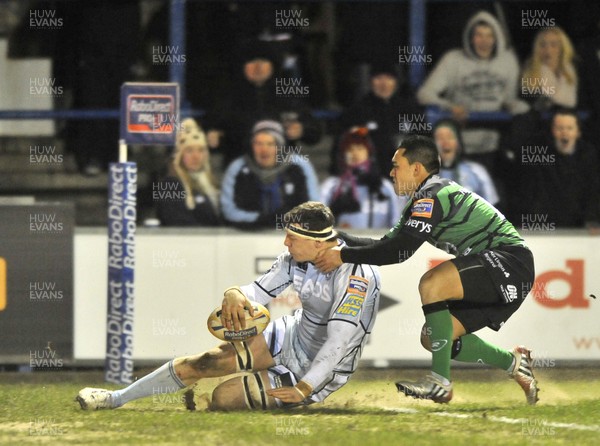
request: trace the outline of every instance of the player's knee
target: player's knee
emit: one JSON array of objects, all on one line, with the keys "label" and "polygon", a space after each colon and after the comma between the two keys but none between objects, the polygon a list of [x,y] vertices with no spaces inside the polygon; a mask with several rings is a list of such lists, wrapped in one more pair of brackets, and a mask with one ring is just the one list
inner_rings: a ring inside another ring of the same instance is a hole
[{"label": "player's knee", "polygon": [[220,411],[229,410],[230,406],[231,396],[229,392],[224,388],[225,387],[221,385],[216,387],[213,391],[210,405],[208,409],[215,411]]},{"label": "player's knee", "polygon": [[220,350],[210,350],[199,355],[191,357],[185,358],[182,365],[189,367],[196,373],[201,377],[208,371],[217,369],[222,355]]},{"label": "player's knee", "polygon": [[419,282],[418,289],[421,298],[422,304],[431,303],[433,297],[435,293],[436,282],[433,271],[427,271],[421,278]]},{"label": "player's knee", "polygon": [[455,297],[453,293],[448,290],[448,283],[444,280],[444,275],[434,270],[431,270],[424,274],[420,279],[418,288],[422,304],[425,305],[450,299],[450,298]]},{"label": "player's knee", "polygon": [[210,410],[220,411],[233,410],[264,410],[276,407],[275,400],[267,395],[266,390],[270,387],[265,380],[269,378],[263,373],[258,372],[251,374],[247,374],[230,379],[222,383],[213,390],[212,399],[210,406]]}]

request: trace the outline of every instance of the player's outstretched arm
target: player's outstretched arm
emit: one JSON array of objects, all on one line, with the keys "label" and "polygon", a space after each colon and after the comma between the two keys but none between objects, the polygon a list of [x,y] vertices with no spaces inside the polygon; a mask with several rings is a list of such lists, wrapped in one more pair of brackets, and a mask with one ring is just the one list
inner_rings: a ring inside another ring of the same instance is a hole
[{"label": "player's outstretched arm", "polygon": [[368,246],[352,247],[345,247],[341,249],[340,254],[342,263],[372,264],[370,265],[386,265],[400,263],[406,260],[413,255],[416,250],[425,242],[423,240],[404,233],[400,233],[392,238],[384,238]]},{"label": "player's outstretched arm", "polygon": [[366,246],[344,247],[335,247],[319,253],[315,261],[316,268],[325,273],[329,272],[345,263],[369,264],[374,265],[386,265],[400,263],[408,259],[425,241],[406,234],[400,234],[393,238],[384,238]]},{"label": "player's outstretched arm", "polygon": [[343,231],[337,231],[339,237],[343,239],[346,244],[351,247],[360,246],[367,246],[371,245],[377,241],[377,240],[366,237],[359,237],[351,235]]}]

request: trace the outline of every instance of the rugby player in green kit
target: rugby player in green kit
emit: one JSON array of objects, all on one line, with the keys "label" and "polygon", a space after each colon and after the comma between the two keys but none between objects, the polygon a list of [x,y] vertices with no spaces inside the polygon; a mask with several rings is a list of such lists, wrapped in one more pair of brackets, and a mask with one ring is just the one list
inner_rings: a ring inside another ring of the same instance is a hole
[{"label": "rugby player in green kit", "polygon": [[432,371],[419,382],[396,382],[397,389],[407,396],[432,400],[438,403],[448,403],[453,395],[450,368],[451,359],[464,362],[479,362],[504,369],[523,389],[529,404],[536,404],[538,389],[532,368],[531,351],[521,345],[509,351],[486,342],[473,333],[485,327],[498,330],[519,307],[533,286],[534,276],[533,256],[512,224],[488,202],[454,182],[438,176],[440,161],[435,143],[429,138],[422,136],[410,136],[403,140],[393,156],[391,174],[396,194],[408,196],[409,200],[397,224],[379,240],[355,237],[341,233],[348,246],[336,247],[322,252],[314,262],[322,272],[328,272],[344,263],[362,263],[378,265],[401,263],[412,255],[423,243],[427,242],[456,256],[425,273],[420,279],[419,290],[425,322],[421,336],[421,344],[432,353]]}]

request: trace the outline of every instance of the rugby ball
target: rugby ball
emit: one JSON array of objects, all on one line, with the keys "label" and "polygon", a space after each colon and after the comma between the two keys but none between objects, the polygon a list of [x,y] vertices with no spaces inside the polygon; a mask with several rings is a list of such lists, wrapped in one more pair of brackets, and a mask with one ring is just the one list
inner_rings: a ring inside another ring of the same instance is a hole
[{"label": "rugby ball", "polygon": [[256,302],[251,302],[254,310],[254,316],[250,316],[248,309],[244,309],[245,313],[246,328],[239,331],[230,330],[221,323],[221,315],[222,311],[221,307],[216,308],[210,315],[207,321],[208,330],[217,338],[224,341],[244,341],[263,332],[270,321],[270,314],[266,307]]}]

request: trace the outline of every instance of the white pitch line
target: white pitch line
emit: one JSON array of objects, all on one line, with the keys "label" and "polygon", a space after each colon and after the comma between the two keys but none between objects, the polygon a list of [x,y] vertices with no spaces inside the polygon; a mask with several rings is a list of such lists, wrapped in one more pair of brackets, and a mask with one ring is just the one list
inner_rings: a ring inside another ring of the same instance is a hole
[{"label": "white pitch line", "polygon": [[[530,423],[531,419],[521,418],[515,418],[491,416],[477,416],[466,414],[447,412],[424,412],[411,408],[391,408],[385,407],[382,409],[389,411],[398,413],[413,414],[424,413],[437,416],[462,419],[472,419],[476,418],[496,422],[508,424],[517,424]],[[534,426],[538,428],[551,427],[575,430],[600,432],[600,426],[592,425],[584,425],[572,423],[550,422],[542,421]]]}]

